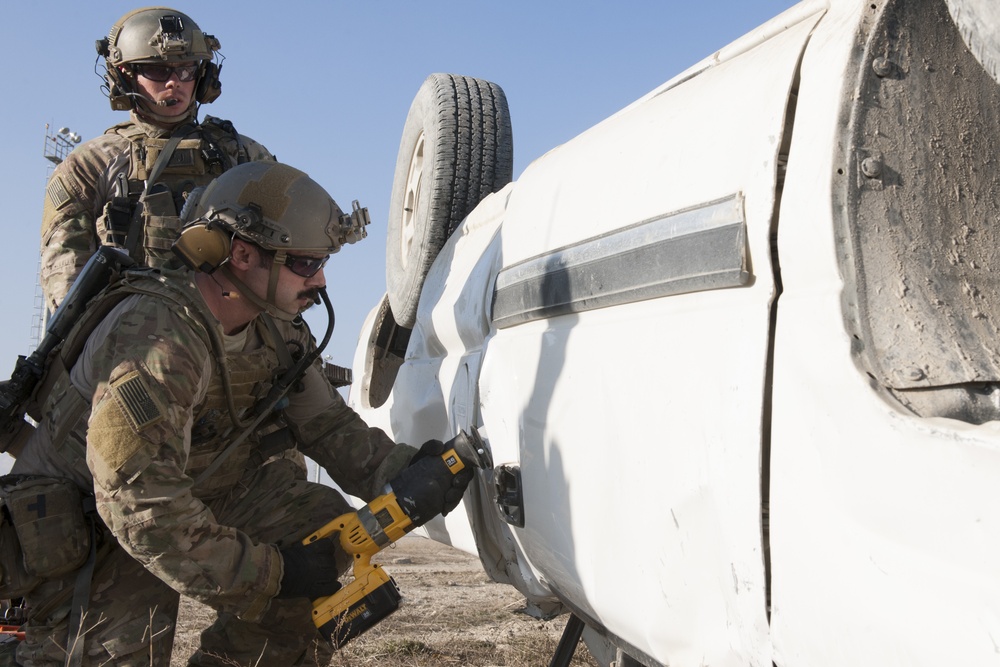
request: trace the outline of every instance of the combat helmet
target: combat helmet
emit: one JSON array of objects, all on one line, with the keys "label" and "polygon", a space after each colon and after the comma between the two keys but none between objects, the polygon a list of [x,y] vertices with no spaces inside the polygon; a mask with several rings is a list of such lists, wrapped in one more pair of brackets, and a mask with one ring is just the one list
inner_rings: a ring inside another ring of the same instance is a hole
[{"label": "combat helmet", "polygon": [[196,81],[194,101],[198,103],[210,103],[221,95],[220,66],[214,60],[221,46],[219,40],[212,35],[204,33],[188,15],[168,7],[148,7],[131,11],[120,18],[112,27],[107,37],[96,41],[97,53],[105,58],[107,91],[113,110],[127,110],[136,108],[138,96],[130,79],[133,66],[140,63],[162,64],[194,61],[200,63]]},{"label": "combat helmet", "polygon": [[[298,314],[280,311],[273,305],[279,272],[290,254],[305,253],[315,256],[335,253],[345,244],[354,243],[365,237],[369,214],[355,200],[351,214],[345,214],[325,189],[302,171],[278,162],[258,161],[241,164],[227,171],[204,188],[193,191],[182,215],[187,221],[172,249],[193,270],[210,273],[221,267],[225,276],[236,284],[244,296],[276,317],[289,320]],[[260,302],[226,267],[233,237],[238,237],[271,253],[273,258],[266,301]]]}]

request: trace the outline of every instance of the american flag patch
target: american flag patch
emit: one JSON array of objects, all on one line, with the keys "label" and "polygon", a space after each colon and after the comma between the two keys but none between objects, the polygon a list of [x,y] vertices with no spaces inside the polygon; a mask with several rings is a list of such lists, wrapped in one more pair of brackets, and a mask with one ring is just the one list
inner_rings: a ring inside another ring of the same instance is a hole
[{"label": "american flag patch", "polygon": [[137,432],[159,421],[163,417],[159,407],[151,396],[142,376],[137,372],[128,375],[112,387],[113,394],[117,403],[129,420],[133,429]]},{"label": "american flag patch", "polygon": [[50,181],[46,189],[48,198],[55,209],[59,209],[69,202],[71,198],[69,193],[63,184],[61,178],[57,176]]}]

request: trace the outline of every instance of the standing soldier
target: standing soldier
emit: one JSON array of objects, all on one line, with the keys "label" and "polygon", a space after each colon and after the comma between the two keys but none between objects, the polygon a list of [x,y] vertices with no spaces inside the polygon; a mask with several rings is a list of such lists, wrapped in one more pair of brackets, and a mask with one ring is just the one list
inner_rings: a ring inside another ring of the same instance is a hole
[{"label": "standing soldier", "polygon": [[101,244],[125,248],[138,263],[161,267],[173,261],[169,246],[179,233],[179,215],[189,192],[239,163],[275,159],[263,146],[236,132],[231,123],[208,116],[202,123],[197,120],[198,105],[212,102],[221,95],[220,68],[216,61],[220,40],[203,32],[187,14],[162,6],[131,11],[116,22],[106,38],[97,41],[97,53],[105,58],[105,91],[114,110],[130,110],[130,119],[107,130],[105,134],[76,148],[52,173],[45,196],[42,229],[41,283],[47,309],[54,311],[89,258]]},{"label": "standing soldier", "polygon": [[[15,462],[13,483],[27,490],[5,489],[22,536],[22,557],[0,556],[5,573],[29,563],[37,580],[28,585],[26,637],[16,652],[21,665],[169,665],[180,592],[217,609],[217,621],[202,633],[201,646],[189,665],[301,665],[317,635],[308,599],[332,594],[351,560],[335,540],[321,539],[304,547],[301,540],[350,507],[334,488],[302,480],[295,463],[284,458],[261,465],[272,454],[253,435],[257,416],[278,405],[295,445],[322,465],[343,490],[369,501],[396,475],[424,453],[440,454],[441,443],[432,440],[419,452],[366,425],[331,386],[321,370],[316,343],[297,313],[325,294],[324,266],[331,253],[363,236],[364,209],[345,215],[324,189],[302,172],[274,161],[235,166],[192,198],[197,218],[183,229],[176,246],[185,263],[197,270],[128,270],[118,284],[92,300],[61,349],[40,396],[41,421]],[[473,474],[469,470],[443,493],[440,507],[454,509]],[[79,518],[80,496],[94,504],[100,521]],[[281,404],[273,387],[291,387]]]}]

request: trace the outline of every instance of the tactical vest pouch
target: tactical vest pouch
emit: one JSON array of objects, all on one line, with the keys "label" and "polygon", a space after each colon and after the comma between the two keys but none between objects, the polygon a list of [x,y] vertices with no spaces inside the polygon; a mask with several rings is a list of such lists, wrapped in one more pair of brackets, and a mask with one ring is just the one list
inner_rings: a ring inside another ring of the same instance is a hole
[{"label": "tactical vest pouch", "polygon": [[91,531],[84,515],[84,499],[78,487],[70,480],[30,475],[11,474],[0,477],[0,497],[3,501],[2,520],[0,524],[0,550],[3,573],[0,579],[0,598],[21,597],[41,581],[62,576],[78,569],[86,562],[90,553]]},{"label": "tactical vest pouch", "polygon": [[21,545],[7,511],[3,509],[0,518],[0,599],[11,599],[25,596],[38,585],[41,581],[38,577],[28,574],[24,564],[24,558]]},{"label": "tactical vest pouch", "polygon": [[177,211],[173,193],[163,184],[159,183],[144,197],[145,229],[144,246],[146,250],[148,266],[159,268],[166,262],[175,258],[170,250],[172,244],[180,235],[181,221]]},{"label": "tactical vest pouch", "polygon": [[97,223],[97,229],[104,232],[103,244],[123,247],[131,223],[133,208],[128,198],[124,197],[114,197],[105,206],[102,214]]}]

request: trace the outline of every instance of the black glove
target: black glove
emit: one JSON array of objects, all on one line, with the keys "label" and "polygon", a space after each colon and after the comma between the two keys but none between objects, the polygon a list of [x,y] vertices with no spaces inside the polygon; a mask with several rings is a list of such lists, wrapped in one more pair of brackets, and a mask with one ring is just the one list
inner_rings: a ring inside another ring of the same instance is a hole
[{"label": "black glove", "polygon": [[276,597],[283,599],[301,597],[315,599],[332,595],[342,587],[339,582],[335,556],[335,545],[332,539],[322,538],[308,545],[297,542],[289,546],[279,549],[284,563],[284,571],[279,592]]},{"label": "black glove", "polygon": [[419,527],[438,514],[445,516],[459,504],[468,485],[474,477],[474,471],[470,462],[465,462],[465,467],[456,474],[452,474],[441,457],[447,449],[447,445],[438,440],[428,440],[420,449],[411,461],[409,467],[403,470],[390,484],[404,510],[414,523]]},{"label": "black glove", "polygon": [[[457,507],[464,495],[466,489],[474,477],[474,471],[471,462],[463,461],[465,468],[452,477],[450,488],[445,489],[441,515],[445,516]],[[449,445],[438,440],[428,440],[420,449],[411,464],[419,458],[426,457],[435,457],[440,460],[441,455],[448,449]]]},{"label": "black glove", "polygon": [[409,465],[412,465],[421,459],[430,456],[435,456],[439,457],[445,452],[445,446],[443,442],[435,439],[432,439],[425,442],[420,448],[411,460]]}]

